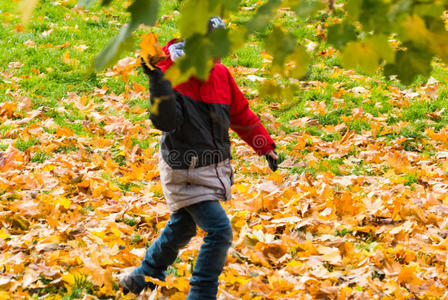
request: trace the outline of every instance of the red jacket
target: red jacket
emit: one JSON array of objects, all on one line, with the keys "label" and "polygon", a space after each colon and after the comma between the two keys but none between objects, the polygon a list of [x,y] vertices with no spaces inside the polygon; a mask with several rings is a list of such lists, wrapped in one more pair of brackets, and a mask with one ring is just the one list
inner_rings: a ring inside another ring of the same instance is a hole
[{"label": "red jacket", "polygon": [[164,160],[172,169],[182,169],[202,167],[220,162],[231,158],[229,134],[228,129],[231,128],[260,155],[265,154],[275,148],[275,144],[258,118],[250,109],[247,100],[237,86],[228,69],[223,64],[216,64],[210,73],[208,80],[204,81],[194,78],[173,88],[169,82],[163,78],[163,73],[174,64],[169,57],[168,46],[177,41],[172,39],[163,49],[168,55],[167,59],[158,64],[161,71],[154,72],[150,77],[151,102],[153,107],[157,107],[157,111],[151,111],[150,117],[155,127],[163,131],[161,143],[161,153]]},{"label": "red jacket", "polygon": [[[184,95],[192,98],[198,101],[203,101],[209,103],[218,103],[230,105],[230,127],[260,155],[267,153],[275,148],[275,144],[271,137],[254,112],[250,110],[248,101],[238,87],[234,79],[225,65],[221,64],[216,64],[211,72],[208,80],[205,83],[198,79],[191,79],[185,83],[179,85],[173,88]],[[166,44],[162,49],[169,57],[158,65],[164,73],[169,69],[173,63],[169,55],[168,48],[171,44],[175,43],[179,40],[173,39]]]}]

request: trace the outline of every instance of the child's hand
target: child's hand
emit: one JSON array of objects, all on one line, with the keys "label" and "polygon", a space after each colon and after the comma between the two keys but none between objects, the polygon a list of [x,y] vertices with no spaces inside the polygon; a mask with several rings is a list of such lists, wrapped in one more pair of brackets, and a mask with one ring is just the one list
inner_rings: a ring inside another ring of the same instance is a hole
[{"label": "child's hand", "polygon": [[145,62],[143,58],[140,58],[140,62],[142,69],[145,74],[149,76],[151,72],[154,69],[150,69],[146,63]]},{"label": "child's hand", "polygon": [[153,71],[160,70],[158,67],[152,65],[148,65],[144,60],[142,57],[140,63],[144,73],[149,76],[150,76],[154,73],[157,73]]},{"label": "child's hand", "polygon": [[265,155],[265,156],[271,170],[275,172],[277,170],[278,166],[278,158],[277,153],[273,150],[272,150]]}]

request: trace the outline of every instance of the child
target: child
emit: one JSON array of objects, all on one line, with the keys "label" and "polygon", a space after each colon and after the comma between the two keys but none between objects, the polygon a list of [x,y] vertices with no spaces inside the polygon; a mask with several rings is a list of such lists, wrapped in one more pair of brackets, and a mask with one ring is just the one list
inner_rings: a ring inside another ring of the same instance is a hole
[{"label": "child", "polygon": [[[143,262],[130,274],[122,278],[120,282],[124,292],[131,292],[138,294],[145,288],[154,289],[154,284],[145,282],[145,276],[165,280],[165,271],[176,259],[179,249],[185,246],[196,233],[196,225],[207,233],[199,252],[190,282],[191,287],[187,299],[216,299],[218,287],[218,278],[225,264],[228,249],[233,239],[231,224],[219,201],[230,200],[233,181],[233,172],[230,162],[231,156],[228,129],[232,128],[243,139],[260,155],[266,155],[270,166],[275,172],[278,158],[274,150],[275,144],[257,117],[250,109],[247,100],[237,86],[228,69],[217,60],[206,82],[193,78],[173,89],[170,82],[163,78],[163,74],[183,52],[183,42],[172,40],[162,49],[169,57],[154,68],[142,62],[143,72],[149,76],[150,82],[151,106],[150,119],[155,127],[163,131],[160,146],[159,160],[160,178],[168,207],[172,213],[166,226],[160,235],[147,250]],[[226,27],[219,17],[212,17],[209,22],[209,31]]]}]

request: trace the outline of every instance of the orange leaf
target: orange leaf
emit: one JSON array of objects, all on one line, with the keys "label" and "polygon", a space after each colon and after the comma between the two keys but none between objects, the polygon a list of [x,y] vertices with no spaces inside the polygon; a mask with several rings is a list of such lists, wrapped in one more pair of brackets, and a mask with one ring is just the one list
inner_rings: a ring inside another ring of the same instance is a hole
[{"label": "orange leaf", "polygon": [[11,119],[13,115],[16,110],[17,106],[17,104],[13,102],[5,102],[0,104],[0,116],[6,116]]},{"label": "orange leaf", "polygon": [[336,197],[335,196],[334,203],[335,207],[338,214],[342,216],[345,215],[354,215],[355,213],[354,201],[350,192],[346,192],[341,195],[342,196]]},{"label": "orange leaf", "polygon": [[[79,63],[80,62],[76,59],[70,58],[70,55],[69,50],[67,50],[62,57],[62,61],[65,63],[73,66],[77,66]],[[58,47],[57,45],[56,47]]]},{"label": "orange leaf", "polygon": [[406,283],[414,285],[418,285],[421,284],[422,280],[415,275],[419,272],[419,266],[416,264],[411,264],[409,265],[405,265],[401,270],[398,276],[397,282],[401,284],[402,283]]},{"label": "orange leaf", "polygon": [[70,55],[68,50],[67,50],[62,57],[62,61],[67,64],[71,63],[70,62]]},{"label": "orange leaf", "polygon": [[15,32],[21,33],[25,32],[25,27],[21,24],[17,24],[14,26]]},{"label": "orange leaf", "polygon": [[[64,43],[60,45],[55,46],[55,48],[65,48],[71,45],[71,43],[69,42],[65,42],[67,43]],[[68,55],[66,51],[67,57]]]},{"label": "orange leaf", "polygon": [[138,83],[134,81],[133,84],[133,90],[138,93],[144,92],[145,91],[145,87],[143,85],[139,84]]},{"label": "orange leaf", "polygon": [[62,137],[63,136],[70,137],[74,135],[73,131],[66,127],[60,127],[56,129],[56,133],[57,135]]},{"label": "orange leaf", "polygon": [[142,36],[142,42],[140,43],[141,51],[140,55],[148,66],[154,65],[164,59],[164,53],[158,41],[158,36],[154,33],[149,33]]}]

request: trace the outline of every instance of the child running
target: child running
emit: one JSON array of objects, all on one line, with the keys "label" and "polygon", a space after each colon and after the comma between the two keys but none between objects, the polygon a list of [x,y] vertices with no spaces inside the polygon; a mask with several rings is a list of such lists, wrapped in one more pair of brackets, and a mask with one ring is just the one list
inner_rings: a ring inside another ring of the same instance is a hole
[{"label": "child running", "polygon": [[[233,130],[260,155],[265,155],[270,167],[274,172],[277,168],[277,156],[274,150],[275,144],[257,116],[250,110],[248,102],[236,84],[228,69],[216,58],[208,80],[202,81],[193,77],[186,82],[172,88],[171,83],[164,78],[164,74],[184,53],[184,42],[173,39],[163,49],[168,58],[154,66],[148,66],[142,61],[143,72],[149,77],[150,101],[152,106],[150,118],[155,128],[163,132],[160,144],[159,159],[160,178],[167,205],[171,212],[170,218],[162,232],[147,250],[141,265],[119,281],[124,293],[131,292],[138,295],[146,288],[153,289],[156,285],[145,281],[145,276],[165,280],[165,271],[176,259],[180,248],[184,247],[196,234],[197,225],[206,233],[196,261],[190,282],[191,286],[187,300],[216,299],[218,288],[218,278],[225,264],[228,250],[233,240],[232,228],[229,219],[219,201],[230,200],[233,181],[233,171],[230,163],[231,155],[229,133],[229,127]],[[209,20],[208,31],[225,30],[225,25],[221,18],[214,17]]]}]

